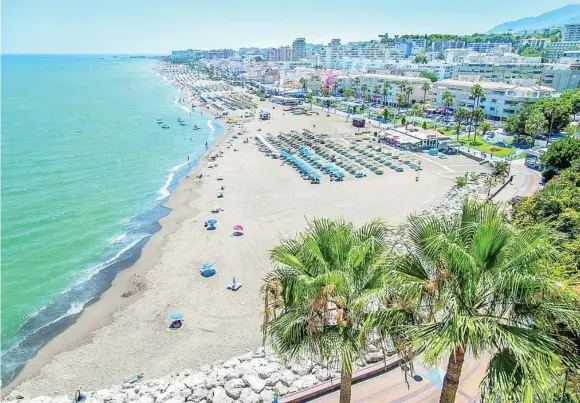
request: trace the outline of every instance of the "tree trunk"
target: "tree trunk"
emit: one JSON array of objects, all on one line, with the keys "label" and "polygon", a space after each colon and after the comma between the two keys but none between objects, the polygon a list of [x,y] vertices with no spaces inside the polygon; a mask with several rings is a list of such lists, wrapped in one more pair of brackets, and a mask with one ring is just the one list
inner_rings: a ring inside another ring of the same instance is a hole
[{"label": "tree trunk", "polygon": [[461,346],[458,346],[450,356],[446,374],[444,380],[442,390],[440,397],[440,403],[454,403],[459,384],[459,380],[461,375],[462,367],[464,360],[464,352]]},{"label": "tree trunk", "polygon": [[339,403],[351,403],[351,397],[352,375],[352,370],[348,371],[343,367],[341,373],[341,379],[340,392]]},{"label": "tree trunk", "polygon": [[554,115],[552,114],[550,122],[550,125],[547,140],[546,146],[549,146],[551,137],[551,135],[553,127]]}]

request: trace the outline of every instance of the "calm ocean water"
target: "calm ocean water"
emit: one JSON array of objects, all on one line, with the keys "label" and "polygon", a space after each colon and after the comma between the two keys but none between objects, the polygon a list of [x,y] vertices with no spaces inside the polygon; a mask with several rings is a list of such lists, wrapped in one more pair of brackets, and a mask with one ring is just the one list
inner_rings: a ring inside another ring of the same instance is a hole
[{"label": "calm ocean water", "polygon": [[[104,291],[118,271],[129,266],[136,258],[148,237],[159,228],[157,220],[169,211],[161,205],[178,182],[192,167],[186,161],[188,155],[193,160],[205,152],[205,141],[214,139],[221,127],[204,116],[189,112],[173,102],[180,94],[153,72],[154,60],[85,56],[2,56],[2,151],[2,271],[1,275],[2,329],[2,378],[4,385],[26,360],[30,359],[41,346],[76,319],[85,304]],[[164,131],[154,121],[162,119],[172,127]],[[183,118],[188,124],[185,128],[178,125],[177,118]],[[203,130],[191,130],[195,123]]]}]

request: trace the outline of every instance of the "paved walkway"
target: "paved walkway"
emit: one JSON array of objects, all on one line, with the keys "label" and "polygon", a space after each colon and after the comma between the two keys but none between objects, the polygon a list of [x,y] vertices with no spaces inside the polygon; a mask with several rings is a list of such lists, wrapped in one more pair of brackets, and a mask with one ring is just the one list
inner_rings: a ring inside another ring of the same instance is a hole
[{"label": "paved walkway", "polygon": [[493,200],[496,201],[508,201],[515,197],[523,197],[528,196],[536,192],[542,187],[541,183],[541,175],[540,173],[525,166],[523,159],[511,161],[510,175],[514,176],[512,183],[507,185]]},{"label": "paved walkway", "polygon": [[[352,403],[438,403],[445,372],[445,366],[430,368],[415,363],[415,373],[420,376],[415,380],[409,376],[409,387],[405,382],[403,372],[397,369],[385,374],[357,384],[353,385],[352,396]],[[466,359],[460,380],[460,385],[457,395],[456,403],[474,403],[479,401],[479,385],[485,374],[488,358],[486,357],[479,360]],[[339,398],[339,392],[336,392],[313,401],[317,403],[337,403]]]}]

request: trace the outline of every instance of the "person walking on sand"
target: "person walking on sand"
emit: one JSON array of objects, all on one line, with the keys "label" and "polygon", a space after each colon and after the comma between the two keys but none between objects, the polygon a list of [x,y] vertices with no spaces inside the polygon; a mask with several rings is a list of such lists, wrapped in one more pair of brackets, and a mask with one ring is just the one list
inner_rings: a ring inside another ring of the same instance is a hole
[{"label": "person walking on sand", "polygon": [[205,145],[206,150],[208,150],[208,144],[206,140]]}]

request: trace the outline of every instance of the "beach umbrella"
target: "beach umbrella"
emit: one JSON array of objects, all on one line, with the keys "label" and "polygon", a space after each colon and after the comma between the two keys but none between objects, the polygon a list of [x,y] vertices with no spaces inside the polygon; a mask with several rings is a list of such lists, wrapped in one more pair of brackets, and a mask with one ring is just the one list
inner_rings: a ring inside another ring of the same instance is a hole
[{"label": "beach umbrella", "polygon": [[234,226],[234,230],[242,230],[244,229],[243,226],[238,224],[239,225]]},{"label": "beach umbrella", "polygon": [[180,312],[174,312],[170,314],[169,318],[172,320],[180,320],[184,318],[184,314]]},{"label": "beach umbrella", "polygon": [[208,224],[213,225],[217,223],[217,220],[213,219],[211,219],[207,221]]}]

